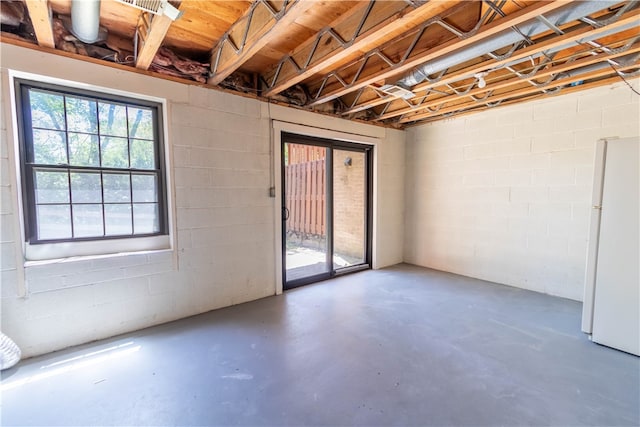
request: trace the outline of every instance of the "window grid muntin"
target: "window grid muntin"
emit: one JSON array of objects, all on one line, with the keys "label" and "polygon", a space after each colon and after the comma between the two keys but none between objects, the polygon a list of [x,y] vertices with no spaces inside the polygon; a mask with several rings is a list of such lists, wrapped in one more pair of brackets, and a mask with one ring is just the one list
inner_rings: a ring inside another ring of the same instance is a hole
[{"label": "window grid muntin", "polygon": [[[20,96],[17,102],[23,114],[19,119],[22,143],[20,149],[25,180],[27,207],[25,211],[27,230],[27,240],[31,243],[51,243],[145,237],[168,234],[167,222],[166,190],[164,172],[164,158],[162,154],[160,105],[156,103],[89,92],[16,79],[18,84]],[[102,166],[103,160],[102,144],[100,142],[101,133],[99,107],[101,102],[124,107],[127,147],[127,156],[128,168]],[[73,229],[71,238],[40,239],[38,235],[37,209],[42,205],[69,206],[70,227]],[[50,128],[33,126],[30,97],[32,91],[63,97],[64,119],[63,129],[56,129],[54,122]],[[32,132],[36,129],[64,132],[65,147],[67,164],[35,163],[35,146]],[[37,187],[35,173],[42,170],[55,171],[66,171],[69,203],[38,203],[35,196]],[[96,123],[96,133],[73,131],[69,129],[67,97],[87,100],[95,105]],[[80,237],[75,236],[73,206],[94,205],[101,205],[102,223],[102,236]],[[99,166],[84,166],[71,164],[71,146],[69,138],[71,133],[94,136],[98,139],[98,158]],[[87,202],[73,203],[71,176],[72,172],[91,172],[99,174],[100,203]],[[104,202],[104,173],[114,172],[128,175],[129,185],[129,202]],[[130,215],[129,219],[131,234],[107,235],[107,213],[105,208],[109,205],[117,205],[128,206]],[[150,150],[145,153],[153,155],[154,169],[131,168],[131,148],[132,138],[150,142]],[[154,177],[155,202],[133,201],[133,177],[137,175],[149,175]],[[142,114],[142,120],[149,119],[151,127],[145,132],[145,136],[150,134],[153,139],[140,136],[139,130],[135,135],[131,134],[129,115],[129,108],[148,111],[149,117]],[[135,205],[152,205],[154,214],[152,221],[144,226],[151,225],[155,231],[136,234],[135,223],[139,218],[135,216]]]}]

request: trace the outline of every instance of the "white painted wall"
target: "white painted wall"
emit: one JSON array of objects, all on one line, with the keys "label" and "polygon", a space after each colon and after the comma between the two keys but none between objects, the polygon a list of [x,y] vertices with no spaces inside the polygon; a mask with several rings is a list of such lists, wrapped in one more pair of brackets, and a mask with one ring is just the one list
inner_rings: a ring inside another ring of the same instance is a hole
[{"label": "white painted wall", "polygon": [[[406,262],[578,300],[582,300],[583,292],[594,158],[596,141],[601,138],[639,136],[640,132],[639,98],[622,82],[617,84],[568,95],[506,107],[410,129],[407,133],[406,160],[406,217],[404,258]],[[634,84],[637,91],[640,86],[637,79]]]},{"label": "white painted wall", "polygon": [[[18,342],[25,356],[31,356],[231,305],[276,294],[276,275],[274,199],[270,198],[268,190],[272,184],[271,119],[372,137],[380,141],[376,147],[377,178],[376,197],[380,202],[376,214],[375,266],[381,267],[402,261],[404,174],[404,133],[276,106],[229,94],[155,78],[3,44],[1,54],[0,201],[1,330]],[[32,73],[110,89],[167,99],[168,131],[174,199],[175,248],[171,251],[100,258],[84,258],[24,267],[19,219],[14,158],[14,144],[8,69]]]}]

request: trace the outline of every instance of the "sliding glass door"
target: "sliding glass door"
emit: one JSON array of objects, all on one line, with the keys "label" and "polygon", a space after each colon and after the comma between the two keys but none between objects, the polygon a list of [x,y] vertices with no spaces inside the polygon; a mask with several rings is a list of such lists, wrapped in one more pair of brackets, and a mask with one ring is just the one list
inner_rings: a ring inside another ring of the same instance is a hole
[{"label": "sliding glass door", "polygon": [[370,264],[370,231],[371,146],[334,141],[284,133],[282,140],[282,172],[283,267],[284,289],[290,288],[326,279],[338,274],[368,268]]}]

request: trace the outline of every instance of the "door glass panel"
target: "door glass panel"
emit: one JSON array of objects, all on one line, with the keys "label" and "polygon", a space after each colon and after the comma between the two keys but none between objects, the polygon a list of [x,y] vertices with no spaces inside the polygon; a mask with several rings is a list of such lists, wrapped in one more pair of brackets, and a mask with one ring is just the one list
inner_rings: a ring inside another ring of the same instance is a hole
[{"label": "door glass panel", "polygon": [[286,252],[285,267],[285,281],[289,282],[324,273],[330,272],[330,267],[328,251],[326,194],[327,184],[326,174],[327,156],[328,148],[308,145],[284,143],[284,192],[285,206],[283,214],[286,219],[284,223]]},{"label": "door glass panel", "polygon": [[365,263],[366,196],[366,153],[334,149],[333,154],[333,237],[334,252],[333,257],[333,268],[337,269]]}]

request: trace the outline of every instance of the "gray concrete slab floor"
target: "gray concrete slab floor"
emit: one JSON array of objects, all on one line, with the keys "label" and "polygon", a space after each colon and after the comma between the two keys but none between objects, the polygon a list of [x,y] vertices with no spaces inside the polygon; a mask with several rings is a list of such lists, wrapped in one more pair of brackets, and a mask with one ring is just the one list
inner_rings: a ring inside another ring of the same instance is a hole
[{"label": "gray concrete slab floor", "polygon": [[580,330],[581,303],[404,264],[387,269],[362,272],[290,291],[285,294],[205,314],[24,361],[2,374],[2,425],[379,425],[640,425],[640,358],[591,343]]}]

